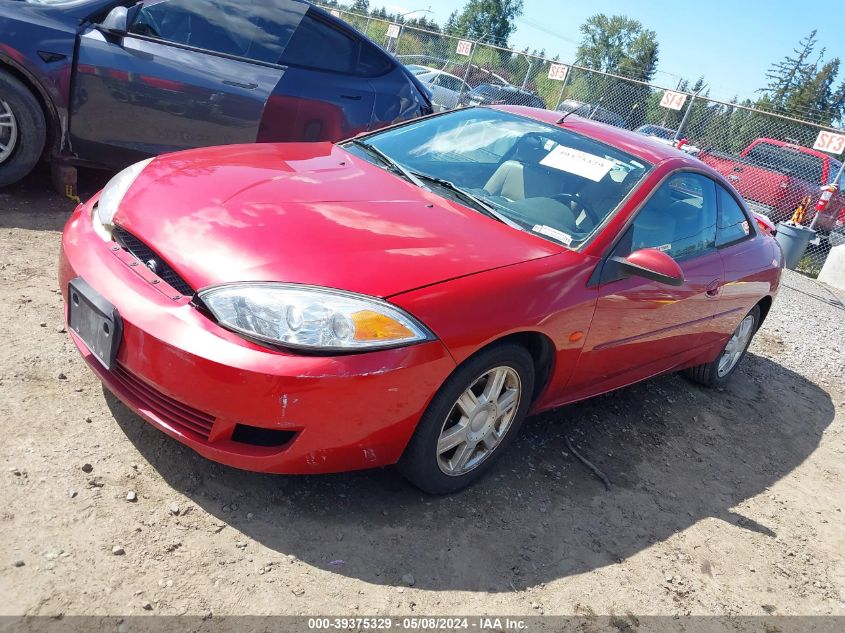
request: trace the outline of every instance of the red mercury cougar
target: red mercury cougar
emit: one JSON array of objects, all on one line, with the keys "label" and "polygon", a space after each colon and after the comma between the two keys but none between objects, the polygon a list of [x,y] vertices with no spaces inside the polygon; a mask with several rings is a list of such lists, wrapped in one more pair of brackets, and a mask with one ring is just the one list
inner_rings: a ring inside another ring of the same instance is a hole
[{"label": "red mercury cougar", "polygon": [[114,177],[98,195],[75,210],[63,233],[60,272],[70,336],[93,371],[113,393],[149,423],[208,458],[239,468],[274,473],[325,473],[395,464],[410,481],[432,494],[455,491],[477,480],[511,444],[526,416],[676,370],[709,387],[728,381],[772,305],[782,268],[780,247],[759,227],[729,182],[697,159],[629,132],[573,116],[522,107],[476,107],[430,116],[336,144],[327,143],[226,146],[175,153],[135,164]]}]

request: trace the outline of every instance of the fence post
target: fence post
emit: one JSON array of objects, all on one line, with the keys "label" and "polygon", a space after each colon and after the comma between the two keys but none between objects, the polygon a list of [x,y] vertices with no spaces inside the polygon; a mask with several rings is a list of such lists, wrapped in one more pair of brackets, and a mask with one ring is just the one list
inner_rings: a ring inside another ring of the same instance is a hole
[{"label": "fence post", "polygon": [[561,83],[561,87],[558,99],[554,109],[558,111],[563,100],[563,95],[570,78],[570,76],[573,71],[572,67],[569,67],[567,72],[564,78]]},{"label": "fence post", "polygon": [[369,15],[367,17],[364,30],[364,35],[368,37],[368,33],[370,25],[371,19]]},{"label": "fence post", "polygon": [[534,64],[532,59],[530,56],[526,56],[528,63],[528,69],[526,73],[525,77],[522,83],[521,89],[525,89],[528,83],[529,78]]},{"label": "fence post", "polygon": [[676,132],[673,140],[676,144],[680,140],[682,133],[684,127],[688,119],[692,109],[695,100],[699,95],[705,86],[703,85],[697,92],[692,95],[689,103]]},{"label": "fence post", "polygon": [[596,104],[591,110],[587,118],[591,120],[592,120],[594,115],[596,112],[601,106],[604,100],[604,95],[603,95],[601,96],[600,96],[596,103]]},{"label": "fence post", "polygon": [[404,24],[400,25],[400,30],[395,40],[394,44],[394,50],[393,52],[394,56],[398,56],[399,52],[399,45],[400,39],[403,33],[405,28]]},{"label": "fence post", "polygon": [[458,100],[458,105],[460,106],[464,96],[465,90],[467,86],[467,82],[472,63],[476,49],[479,43],[474,41],[468,60],[467,65],[466,71],[465,71]]}]

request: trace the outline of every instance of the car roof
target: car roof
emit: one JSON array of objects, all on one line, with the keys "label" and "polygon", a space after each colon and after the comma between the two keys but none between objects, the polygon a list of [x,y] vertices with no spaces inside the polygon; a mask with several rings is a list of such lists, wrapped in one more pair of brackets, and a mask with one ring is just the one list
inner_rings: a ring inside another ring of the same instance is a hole
[{"label": "car roof", "polygon": [[451,73],[447,72],[443,70],[431,69],[430,69],[424,74],[439,75],[443,75],[451,77],[458,79],[462,79]]},{"label": "car roof", "polygon": [[535,93],[529,90],[514,86],[510,85],[506,86],[496,86],[504,91],[513,92],[524,94],[534,95]]},{"label": "car roof", "polygon": [[645,124],[636,129],[640,130],[648,128],[649,129],[659,130],[667,132],[675,133],[677,131],[670,128],[655,124]]},{"label": "car roof", "polygon": [[821,159],[832,158],[828,155],[815,149],[802,146],[797,144],[766,137],[762,137],[757,139],[752,143],[753,145],[768,144],[810,155]]},{"label": "car roof", "polygon": [[[653,164],[657,164],[666,160],[682,158],[685,162],[706,168],[704,164],[685,153],[670,146],[652,142],[649,137],[624,129],[581,117],[573,114],[566,117],[563,127],[620,149],[636,157]],[[560,112],[522,106],[496,105],[483,107],[490,107],[550,124],[557,125],[562,116]]]}]

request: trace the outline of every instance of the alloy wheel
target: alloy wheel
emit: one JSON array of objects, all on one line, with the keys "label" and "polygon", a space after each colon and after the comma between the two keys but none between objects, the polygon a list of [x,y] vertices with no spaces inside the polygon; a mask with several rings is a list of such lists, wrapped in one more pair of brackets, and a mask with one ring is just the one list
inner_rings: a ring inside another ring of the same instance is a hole
[{"label": "alloy wheel", "polygon": [[476,379],[459,397],[452,407],[441,429],[437,446],[437,459],[440,470],[449,477],[462,475],[476,468],[491,455],[507,434],[516,416],[522,395],[522,385],[518,373],[510,367],[500,366],[487,371]]},{"label": "alloy wheel", "polygon": [[726,346],[720,359],[717,370],[717,374],[721,378],[728,374],[736,365],[746,348],[753,334],[754,316],[749,314],[742,321],[736,329]]},{"label": "alloy wheel", "polygon": [[12,155],[18,140],[18,127],[17,122],[11,108],[7,102],[0,100],[0,163],[2,163]]}]

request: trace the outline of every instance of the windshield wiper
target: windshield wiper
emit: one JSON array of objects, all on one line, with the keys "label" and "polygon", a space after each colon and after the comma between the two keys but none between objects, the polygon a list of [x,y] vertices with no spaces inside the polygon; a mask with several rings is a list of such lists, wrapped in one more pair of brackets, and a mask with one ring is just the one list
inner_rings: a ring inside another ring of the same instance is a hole
[{"label": "windshield wiper", "polygon": [[524,231],[524,228],[503,214],[499,212],[481,198],[459,187],[450,181],[445,179],[417,172],[413,172],[414,177],[434,183],[448,189],[483,213],[513,228]]},{"label": "windshield wiper", "polygon": [[353,138],[350,142],[355,145],[374,155],[380,159],[383,164],[395,171],[412,183],[420,188],[427,189],[424,183],[420,180],[409,170],[395,161],[373,145],[363,140]]}]

